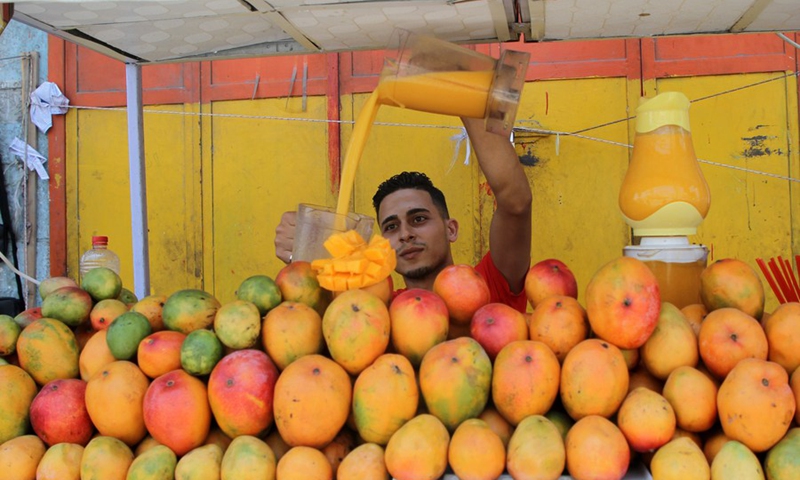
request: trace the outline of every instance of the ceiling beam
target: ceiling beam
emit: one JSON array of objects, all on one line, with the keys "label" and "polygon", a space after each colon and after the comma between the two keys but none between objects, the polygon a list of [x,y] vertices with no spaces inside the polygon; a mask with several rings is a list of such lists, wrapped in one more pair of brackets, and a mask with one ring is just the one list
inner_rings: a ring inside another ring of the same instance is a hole
[{"label": "ceiling beam", "polygon": [[519,0],[527,2],[530,18],[527,20],[530,24],[530,40],[535,41],[540,41],[544,39],[546,31],[545,30],[545,0]]},{"label": "ceiling beam", "polygon": [[755,0],[751,6],[747,10],[731,28],[729,32],[736,33],[740,33],[747,29],[753,21],[757,19],[760,14],[772,3],[772,0]]},{"label": "ceiling beam", "polygon": [[[506,8],[504,0],[488,0],[487,2],[495,32],[497,36],[498,41],[503,42],[512,40],[510,25],[515,22],[515,18],[509,18],[506,12]],[[513,11],[513,6],[511,10]]]}]

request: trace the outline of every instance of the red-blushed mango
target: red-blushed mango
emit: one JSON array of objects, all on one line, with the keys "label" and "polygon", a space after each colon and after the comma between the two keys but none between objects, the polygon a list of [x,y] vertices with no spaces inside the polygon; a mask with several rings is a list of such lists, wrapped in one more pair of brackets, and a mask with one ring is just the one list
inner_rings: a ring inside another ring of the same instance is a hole
[{"label": "red-blushed mango", "polygon": [[261,330],[263,348],[281,371],[292,362],[301,356],[321,353],[325,347],[322,328],[322,318],[314,309],[304,303],[284,301],[274,308],[264,317]]},{"label": "red-blushed mango", "polygon": [[568,414],[575,420],[591,415],[599,415],[607,418],[614,414],[622,403],[628,391],[629,375],[622,352],[611,343],[598,339],[592,338],[579,343],[568,353],[562,365],[560,388],[560,398]]},{"label": "red-blushed mango", "polygon": [[0,445],[0,470],[4,478],[19,480],[35,480],[37,467],[41,459],[44,455],[46,451],[46,447],[42,440],[35,435],[23,435],[7,441]]},{"label": "red-blushed mango", "polygon": [[742,443],[734,440],[725,443],[719,451],[711,464],[711,478],[715,480],[720,479],[729,479],[733,480],[740,479],[759,479],[763,480],[765,477],[760,461],[756,455]]},{"label": "red-blushed mango", "polygon": [[392,345],[397,352],[407,357],[416,369],[429,349],[447,339],[449,328],[449,314],[444,300],[432,291],[421,289],[409,289],[399,293],[389,306]]},{"label": "red-blushed mango", "polygon": [[555,479],[560,477],[566,464],[566,454],[564,440],[556,425],[542,415],[531,415],[522,420],[515,429],[508,444],[507,453],[507,469],[512,478],[519,479],[535,478],[548,479]]},{"label": "red-blushed mango", "polygon": [[447,307],[452,323],[462,326],[469,324],[475,312],[481,307],[489,303],[491,299],[490,290],[485,280],[471,265],[459,264],[445,267],[436,277],[432,290],[443,299]]},{"label": "red-blushed mango", "polygon": [[223,451],[219,445],[212,443],[193,449],[178,460],[175,469],[175,480],[220,480]]},{"label": "red-blushed mango", "polygon": [[764,464],[764,469],[769,480],[795,480],[800,470],[800,428],[796,427],[790,430],[781,440],[766,453]]},{"label": "red-blushed mango", "polygon": [[0,370],[0,384],[4,387],[0,389],[0,444],[19,436],[23,435],[29,431],[30,425],[30,417],[29,412],[30,406],[37,393],[37,387],[31,376],[20,367],[13,365],[1,365]]},{"label": "red-blushed mango", "polygon": [[663,396],[644,387],[639,387],[628,394],[617,412],[617,424],[633,450],[639,452],[655,450],[670,441],[674,434],[676,426],[676,417],[673,409],[669,402]]},{"label": "red-blushed mango", "polygon": [[578,290],[576,278],[572,272],[564,262],[556,259],[545,259],[531,266],[526,274],[524,288],[526,296],[530,304],[534,309],[547,298],[554,296],[565,296],[576,299],[578,295]]},{"label": "red-blushed mango", "polygon": [[483,306],[475,312],[470,323],[470,336],[480,344],[493,362],[502,348],[512,342],[528,340],[529,328],[525,315],[506,304],[493,302]]},{"label": "red-blushed mango", "polygon": [[491,392],[494,406],[512,425],[516,425],[529,415],[542,415],[549,411],[559,394],[560,372],[560,365],[555,355],[549,347],[541,342],[529,340],[514,341],[502,349],[494,362]]},{"label": "red-blushed mango", "polygon": [[84,290],[78,287],[68,287],[60,288],[47,296],[42,303],[41,312],[43,317],[56,319],[71,327],[76,327],[88,321],[93,305],[92,297]]},{"label": "red-blushed mango", "polygon": [[273,424],[273,399],[275,386],[279,373],[277,368],[267,354],[259,350],[246,349],[236,351],[225,356],[216,365],[208,378],[208,401],[216,423],[224,433],[233,439],[241,435],[264,436]]},{"label": "red-blushed mango", "polygon": [[127,472],[134,458],[133,452],[125,443],[115,437],[105,436],[97,436],[91,440],[84,449],[84,453],[81,459],[80,480],[126,480]]},{"label": "red-blushed mango", "polygon": [[93,423],[101,435],[115,437],[131,447],[139,443],[147,433],[143,416],[142,403],[150,381],[135,364],[127,361],[116,361],[107,365],[93,375],[86,384],[86,408]]},{"label": "red-blushed mango", "polygon": [[759,276],[753,268],[742,260],[731,258],[724,258],[716,261],[704,269],[700,276],[700,294],[702,302],[710,312],[722,308],[735,308],[758,320],[762,318],[765,302],[765,292]]},{"label": "red-blushed mango", "polygon": [[[301,357],[289,365],[280,375],[275,385],[274,408],[275,424],[282,438],[291,446],[305,446],[321,448],[332,440],[345,424],[351,409],[352,387],[350,378],[341,366],[329,358],[315,354]],[[314,424],[313,430],[307,427]]]},{"label": "red-blushed mango", "polygon": [[213,323],[217,311],[222,304],[211,294],[202,290],[194,289],[184,289],[171,294],[166,300],[162,309],[162,319],[165,327],[170,330],[178,331],[187,335],[194,330],[209,328]]},{"label": "red-blushed mango", "polygon": [[332,295],[330,291],[323,289],[320,285],[315,272],[312,268],[310,262],[300,261],[295,261],[283,267],[278,273],[275,278],[275,282],[280,290],[283,301],[289,301],[303,303],[311,307],[322,317],[332,299]]},{"label": "red-blushed mango", "polygon": [[[211,418],[211,411],[209,406],[206,385],[200,380],[179,369],[163,375],[152,381],[144,396],[142,407],[145,426],[154,439],[170,448],[176,455],[181,456],[203,444],[210,430]],[[181,428],[174,427],[181,424]]]},{"label": "red-blushed mango", "polygon": [[181,347],[187,335],[176,331],[162,330],[150,334],[140,342],[137,351],[137,362],[143,373],[152,379],[176,369],[181,368]]},{"label": "red-blushed mango", "polygon": [[119,316],[129,311],[128,305],[116,299],[105,299],[96,303],[92,308],[89,314],[89,320],[92,328],[97,331],[104,330]]},{"label": "red-blushed mango", "polygon": [[31,323],[36,320],[42,318],[41,307],[32,307],[23,311],[14,317],[14,321],[23,329]]},{"label": "red-blushed mango", "polygon": [[702,324],[698,336],[698,347],[703,364],[717,379],[722,379],[743,359],[748,358],[767,359],[769,346],[765,332],[760,323],[753,317],[735,308],[726,307],[713,310],[707,315]]},{"label": "red-blushed mango", "polygon": [[680,437],[669,442],[655,452],[650,463],[650,469],[654,479],[673,480],[708,480],[710,476],[710,467],[700,447],[688,437]]},{"label": "red-blushed mango", "polygon": [[177,459],[176,455],[169,447],[162,445],[157,445],[138,456],[134,458],[128,470],[126,480],[173,480]]},{"label": "red-blushed mango", "polygon": [[130,310],[143,314],[148,320],[154,333],[164,329],[163,317],[162,314],[164,305],[167,299],[167,295],[151,295],[139,300],[130,307]]},{"label": "red-blushed mango", "polygon": [[586,310],[591,329],[596,336],[613,344],[621,349],[630,349],[642,346],[656,327],[661,305],[661,298],[657,279],[644,262],[632,257],[619,257],[602,266],[593,276],[586,289]]},{"label": "red-blushed mango", "polygon": [[373,362],[379,356],[385,352],[389,343],[390,327],[389,311],[383,301],[371,293],[357,289],[344,292],[332,301],[322,318],[322,330],[331,357],[351,375],[357,375]]},{"label": "red-blushed mango", "polygon": [[216,313],[213,325],[214,330],[222,344],[233,350],[239,350],[254,347],[261,335],[262,316],[254,303],[243,300],[236,300],[222,305]]},{"label": "red-blushed mango", "polygon": [[530,315],[529,322],[529,340],[541,341],[553,350],[560,363],[564,361],[566,354],[576,345],[589,337],[589,326],[585,310],[576,299],[566,296],[551,296],[540,301]]},{"label": "red-blushed mango", "polygon": [[52,446],[46,450],[37,467],[36,476],[36,480],[80,480],[80,468],[84,447],[81,445],[69,443],[61,443]]},{"label": "red-blushed mango", "polygon": [[38,385],[43,385],[55,379],[77,378],[79,374],[79,349],[73,332],[67,325],[60,321],[50,318],[42,318],[35,321],[23,329],[19,336],[17,343],[17,354],[20,366],[31,375]]},{"label": "red-blushed mango", "polygon": [[398,354],[383,354],[368,367],[360,373],[354,384],[352,406],[355,423],[360,436],[364,441],[385,445],[396,431],[416,414],[419,400],[419,392],[413,367],[407,358]]},{"label": "red-blushed mango", "polygon": [[403,425],[388,442],[385,451],[385,461],[388,472],[394,478],[399,480],[438,479],[443,475],[447,467],[450,436],[446,427],[438,418],[429,414],[420,414]]},{"label": "red-blushed mango", "polygon": [[450,440],[448,450],[448,462],[458,478],[466,480],[495,480],[505,471],[506,457],[506,452],[504,444],[497,434],[493,432],[486,422],[476,418],[464,421],[457,427]]},{"label": "red-blushed mango", "polygon": [[630,460],[630,448],[623,434],[616,425],[604,417],[596,415],[589,415],[580,419],[570,428],[565,441],[566,461],[567,469],[572,477],[578,480],[599,478],[606,479],[622,479],[629,468]]},{"label": "red-blushed mango", "polygon": [[683,366],[695,367],[699,359],[697,336],[681,311],[671,303],[663,302],[661,308],[656,328],[639,350],[642,364],[658,379],[665,380],[674,369]]},{"label": "red-blushed mango", "polygon": [[384,460],[384,450],[380,445],[373,443],[364,443],[355,448],[342,460],[336,473],[336,477],[340,480],[389,480],[389,475]]},{"label": "red-blushed mango", "polygon": [[274,454],[268,444],[256,437],[248,435],[242,435],[234,439],[224,453],[220,466],[220,480],[276,480],[276,467],[277,461]]},{"label": "red-blushed mango", "polygon": [[94,426],[88,413],[85,402],[86,382],[80,379],[58,379],[43,386],[31,404],[30,411],[31,423],[34,431],[49,447],[61,443],[72,443],[85,446],[91,438],[94,432]]},{"label": "red-blushed mango", "polygon": [[718,414],[725,434],[734,440],[739,441],[755,452],[763,452],[775,445],[786,433],[791,426],[795,414],[796,404],[785,369],[776,363],[758,359],[747,358],[740,361],[731,371],[719,387],[717,399]]},{"label": "red-blushed mango", "polygon": [[322,452],[315,448],[304,446],[295,446],[290,449],[278,462],[276,470],[276,478],[283,480],[331,480],[333,477],[333,471],[331,465],[328,460]]},{"label": "red-blushed mango", "polygon": [[486,406],[490,392],[492,377],[492,367],[491,360],[477,341],[467,336],[439,343],[428,351],[422,361],[419,370],[419,385],[427,410],[444,424],[452,432],[464,420],[477,417]]}]

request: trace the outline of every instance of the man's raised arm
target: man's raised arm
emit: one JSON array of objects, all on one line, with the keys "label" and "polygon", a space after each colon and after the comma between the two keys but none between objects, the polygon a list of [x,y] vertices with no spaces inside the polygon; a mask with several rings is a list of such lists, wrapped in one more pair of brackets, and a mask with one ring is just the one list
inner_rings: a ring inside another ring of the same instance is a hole
[{"label": "man's raised arm", "polygon": [[506,278],[512,291],[519,292],[523,290],[525,277],[530,263],[531,233],[532,193],[526,176],[513,145],[509,138],[486,131],[482,119],[462,118],[482,171],[496,199],[496,206],[491,223],[490,232],[490,250],[493,262]]}]

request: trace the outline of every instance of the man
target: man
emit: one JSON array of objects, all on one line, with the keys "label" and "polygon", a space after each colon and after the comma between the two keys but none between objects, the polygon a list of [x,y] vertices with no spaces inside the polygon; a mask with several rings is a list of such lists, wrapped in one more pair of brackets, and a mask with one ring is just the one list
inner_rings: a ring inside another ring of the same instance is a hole
[{"label": "man", "polygon": [[[490,250],[476,267],[490,286],[491,301],[505,303],[524,313],[527,306],[524,291],[524,281],[530,262],[532,192],[513,146],[507,138],[485,131],[483,120],[462,118],[482,171],[497,202],[490,229]],[[421,288],[431,290],[436,276],[446,267],[454,263],[450,246],[458,237],[458,221],[449,217],[444,196],[423,173],[404,172],[389,179],[380,186],[373,199],[381,234],[388,239],[397,253],[397,273],[403,276],[407,288]],[[286,212],[276,230],[276,254],[284,261],[289,261],[293,241],[294,219],[293,212]]]}]

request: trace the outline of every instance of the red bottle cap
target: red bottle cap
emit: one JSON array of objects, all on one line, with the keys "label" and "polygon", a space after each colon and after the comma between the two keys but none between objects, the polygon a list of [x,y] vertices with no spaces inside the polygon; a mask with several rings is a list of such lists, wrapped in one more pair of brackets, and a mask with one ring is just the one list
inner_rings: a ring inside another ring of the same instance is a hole
[{"label": "red bottle cap", "polygon": [[107,245],[108,243],[108,237],[106,236],[92,236],[92,244],[93,246],[98,245]]}]

